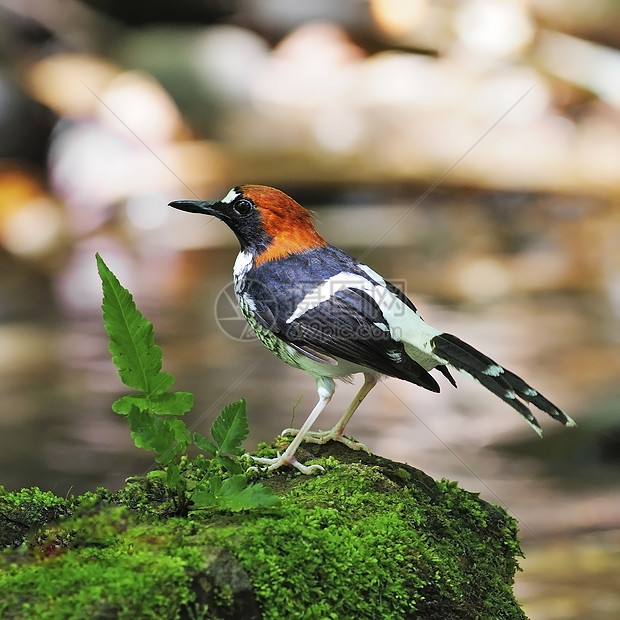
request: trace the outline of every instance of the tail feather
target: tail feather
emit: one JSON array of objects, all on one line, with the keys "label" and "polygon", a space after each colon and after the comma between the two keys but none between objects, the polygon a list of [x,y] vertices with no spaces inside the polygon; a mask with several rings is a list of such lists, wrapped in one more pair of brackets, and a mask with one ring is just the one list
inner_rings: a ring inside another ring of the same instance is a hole
[{"label": "tail feather", "polygon": [[449,370],[446,366],[442,365],[436,367],[436,370],[440,371],[448,380],[451,384],[452,386],[456,388],[457,386],[455,379],[452,376]]},{"label": "tail feather", "polygon": [[458,338],[450,334],[443,333],[433,338],[431,342],[435,355],[461,372],[469,375],[520,413],[538,434],[542,436],[542,429],[526,403],[530,403],[560,422],[568,426],[575,426],[574,422],[570,417],[515,374],[499,365],[493,360]]},{"label": "tail feather", "polygon": [[575,421],[567,414],[556,406],[545,397],[530,386],[522,379],[518,376],[510,371],[504,368],[504,376],[513,387],[516,393],[524,400],[532,404],[566,426],[576,426]]}]

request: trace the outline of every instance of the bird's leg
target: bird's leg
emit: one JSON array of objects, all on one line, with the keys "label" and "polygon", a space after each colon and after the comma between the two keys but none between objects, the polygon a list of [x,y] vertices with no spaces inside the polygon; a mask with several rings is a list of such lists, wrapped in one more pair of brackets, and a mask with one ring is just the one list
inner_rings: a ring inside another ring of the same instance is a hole
[{"label": "bird's leg", "polygon": [[[344,430],[350,419],[361,403],[376,384],[379,379],[373,374],[365,374],[365,379],[363,384],[351,403],[343,415],[333,428],[327,431],[312,431],[304,433],[303,440],[310,443],[324,444],[331,440],[338,441],[355,450],[364,450],[368,452],[368,448],[364,444],[348,438],[344,436]],[[297,438],[304,429],[299,430],[291,428],[287,428],[282,431],[281,435],[293,435]]]},{"label": "bird's leg", "polygon": [[304,474],[308,474],[312,473],[316,470],[323,470],[323,467],[317,464],[309,466],[304,465],[295,459],[295,452],[305,437],[311,427],[331,399],[335,390],[335,385],[333,379],[329,378],[322,378],[317,380],[317,389],[319,400],[300,429],[296,433],[295,437],[282,455],[278,454],[277,458],[271,458],[251,457],[258,463],[262,465],[268,465],[268,470],[272,471],[284,465],[292,465]]}]

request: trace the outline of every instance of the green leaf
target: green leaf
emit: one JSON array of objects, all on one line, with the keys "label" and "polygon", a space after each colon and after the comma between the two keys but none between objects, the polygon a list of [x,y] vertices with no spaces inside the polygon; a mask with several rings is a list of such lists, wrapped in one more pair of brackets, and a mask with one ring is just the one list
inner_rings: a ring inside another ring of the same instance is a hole
[{"label": "green leaf", "polygon": [[192,393],[180,391],[168,392],[156,396],[151,399],[151,411],[158,415],[183,415],[193,407],[194,401],[194,397]]},{"label": "green leaf", "polygon": [[199,433],[195,432],[193,435],[193,441],[196,446],[201,450],[212,455],[216,455],[219,449],[207,438],[203,435]]},{"label": "green leaf", "polygon": [[192,509],[205,508],[209,508],[217,506],[217,501],[218,501],[216,497],[207,486],[198,489],[191,495]]},{"label": "green leaf", "polygon": [[148,411],[151,403],[147,397],[140,395],[135,395],[125,395],[116,400],[112,405],[113,412],[123,415],[128,415],[134,407],[135,408],[141,411]]},{"label": "green leaf", "polygon": [[[158,469],[149,471],[146,475],[146,479],[153,479],[161,480],[167,478],[167,474],[166,470]],[[126,481],[130,481],[134,480],[138,483],[141,479],[141,477],[138,476],[126,479]]]},{"label": "green leaf", "polygon": [[155,451],[157,455],[156,461],[165,465],[171,463],[177,455],[185,451],[191,439],[189,431],[183,421],[175,418],[161,417],[156,417],[135,407],[133,407],[128,414],[132,437],[137,447]]},{"label": "green leaf", "polygon": [[237,460],[225,455],[219,454],[213,458],[214,463],[224,468],[228,472],[232,474],[239,474],[243,472],[243,468],[238,464]]},{"label": "green leaf", "polygon": [[274,507],[280,504],[280,499],[269,489],[260,484],[251,484],[247,485],[247,478],[242,474],[226,479],[223,483],[217,499],[219,508],[234,511],[248,510],[257,508],[268,507]]},{"label": "green leaf", "polygon": [[237,512],[243,510],[249,510],[258,508],[275,507],[280,504],[280,499],[269,489],[260,484],[247,484],[247,478],[241,473],[222,481],[219,477],[214,476],[197,486],[192,496],[192,509],[207,508],[215,508]]},{"label": "green leaf", "polygon": [[96,257],[98,269],[103,288],[103,301],[102,305],[104,324],[110,339],[109,348],[121,379],[127,386],[143,392],[150,397],[164,393],[174,381],[173,375],[161,371],[162,355],[161,349],[154,344],[153,326],[138,310],[129,291],[121,285],[116,277],[109,269],[98,253]]},{"label": "green leaf", "polygon": [[226,453],[238,455],[242,453],[240,446],[247,436],[249,432],[247,420],[245,400],[241,399],[224,407],[214,422],[211,427],[211,434],[218,447],[218,453]]},{"label": "green leaf", "polygon": [[281,505],[281,500],[272,490],[259,483],[246,486],[234,499],[235,501],[230,503],[229,510],[246,510],[264,508],[277,507]]},{"label": "green leaf", "polygon": [[230,497],[240,493],[243,489],[247,483],[247,478],[243,475],[235,475],[225,480],[222,484],[218,494],[219,497]]},{"label": "green leaf", "polygon": [[215,456],[208,462],[213,465],[222,467],[231,474],[237,474],[243,471],[241,466],[234,459],[229,456],[221,454],[217,446],[204,436],[198,433],[194,433],[193,438],[194,444],[201,450]]},{"label": "green leaf", "polygon": [[169,463],[166,468],[166,483],[170,488],[180,490],[185,490],[185,485],[184,480],[180,472],[179,466],[175,463]]},{"label": "green leaf", "polygon": [[127,415],[133,407],[159,415],[182,415],[192,408],[194,399],[192,394],[188,392],[168,392],[149,399],[145,396],[135,394],[125,395],[116,400],[112,405],[112,409],[118,414]]},{"label": "green leaf", "polygon": [[205,508],[218,506],[218,498],[222,485],[222,479],[216,475],[204,480],[197,484],[191,495],[191,500],[194,508]]}]

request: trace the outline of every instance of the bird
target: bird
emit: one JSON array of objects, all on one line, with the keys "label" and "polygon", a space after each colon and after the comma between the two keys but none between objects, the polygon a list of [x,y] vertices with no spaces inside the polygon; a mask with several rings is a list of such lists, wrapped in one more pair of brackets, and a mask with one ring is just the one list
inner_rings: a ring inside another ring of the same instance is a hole
[{"label": "bird", "polygon": [[[356,449],[366,447],[344,435],[345,427],[362,402],[379,380],[387,376],[407,381],[434,392],[440,392],[440,386],[430,371],[438,371],[456,388],[450,368],[471,377],[518,412],[540,436],[543,430],[528,405],[534,406],[566,426],[575,426],[574,420],[520,377],[462,340],[426,323],[405,293],[358,259],[326,241],[316,230],[311,213],[281,190],[262,185],[246,184],[234,187],[220,201],[180,200],[170,202],[169,206],[182,211],[213,216],[228,225],[241,246],[233,267],[234,292],[241,312],[262,343],[279,359],[310,374],[316,382],[318,400],[300,429],[285,429],[281,434],[293,436],[289,446],[274,458],[252,457],[258,465],[271,471],[290,465],[307,475],[324,469],[319,464],[305,465],[297,460],[296,452],[302,441],[324,444],[333,439]],[[363,384],[334,427],[327,431],[310,431],[313,425],[330,401],[335,391],[335,379],[348,380],[360,372],[364,378]]]}]

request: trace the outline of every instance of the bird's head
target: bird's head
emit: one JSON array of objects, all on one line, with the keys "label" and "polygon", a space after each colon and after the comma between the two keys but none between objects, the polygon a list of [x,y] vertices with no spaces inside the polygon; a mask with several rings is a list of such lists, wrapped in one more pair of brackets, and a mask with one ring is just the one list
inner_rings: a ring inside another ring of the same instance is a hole
[{"label": "bird's head", "polygon": [[171,202],[170,206],[185,211],[210,215],[214,216],[226,223],[236,235],[242,250],[252,252],[256,266],[268,261],[326,245],[325,241],[314,228],[310,213],[294,200],[280,190],[266,186],[256,185],[242,185],[234,188],[220,201],[203,201],[183,200]]}]

